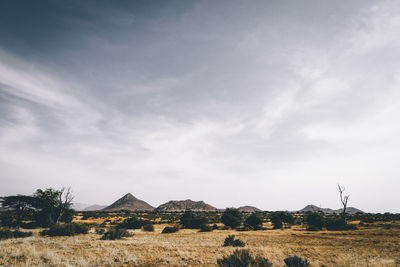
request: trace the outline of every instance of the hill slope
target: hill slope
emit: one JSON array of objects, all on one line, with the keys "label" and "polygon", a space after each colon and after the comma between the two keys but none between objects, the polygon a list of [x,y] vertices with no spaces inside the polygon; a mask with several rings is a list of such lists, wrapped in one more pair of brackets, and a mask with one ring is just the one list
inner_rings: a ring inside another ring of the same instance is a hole
[{"label": "hill slope", "polygon": [[238,210],[241,212],[261,212],[261,210],[253,206],[241,206],[243,207],[239,207]]},{"label": "hill slope", "polygon": [[[336,213],[337,214],[341,213],[343,210],[344,209],[339,209],[335,210],[328,208],[321,208],[317,206],[313,205],[307,205],[306,207],[298,211],[298,212],[302,213],[309,212],[320,212],[330,214]],[[361,213],[365,213],[364,212],[356,208],[352,207],[348,207],[346,210],[346,213],[353,214],[355,214],[359,212]]]},{"label": "hill slope", "polygon": [[91,205],[85,208],[83,211],[96,211],[101,210],[107,207],[106,205],[101,205],[93,204],[95,205]]},{"label": "hill slope", "polygon": [[147,211],[152,210],[155,208],[142,200],[140,200],[133,196],[133,195],[129,193],[119,199],[109,206],[102,210],[109,211],[128,210],[132,211],[141,210]]},{"label": "hill slope", "polygon": [[168,202],[163,204],[156,208],[157,211],[182,211],[189,210],[189,209],[193,211],[217,211],[217,208],[214,207],[208,204],[203,201],[193,201],[189,199],[187,200],[182,200],[180,201],[172,200]]}]

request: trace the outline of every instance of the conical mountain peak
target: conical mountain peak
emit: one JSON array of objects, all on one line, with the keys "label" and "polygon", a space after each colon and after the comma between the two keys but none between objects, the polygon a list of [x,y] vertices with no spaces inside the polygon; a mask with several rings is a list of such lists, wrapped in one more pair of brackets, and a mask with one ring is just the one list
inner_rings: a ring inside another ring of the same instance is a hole
[{"label": "conical mountain peak", "polygon": [[142,200],[138,199],[130,193],[128,193],[119,199],[109,206],[104,209],[105,210],[111,211],[124,210],[129,210],[133,211],[140,210],[152,210],[155,208]]}]

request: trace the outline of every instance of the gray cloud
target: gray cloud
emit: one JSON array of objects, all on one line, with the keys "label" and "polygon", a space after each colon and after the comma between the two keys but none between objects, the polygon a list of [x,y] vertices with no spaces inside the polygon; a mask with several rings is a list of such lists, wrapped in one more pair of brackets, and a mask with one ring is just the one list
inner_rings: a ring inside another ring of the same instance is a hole
[{"label": "gray cloud", "polygon": [[[367,211],[398,211],[395,190],[399,173],[396,169],[399,143],[399,88],[397,55],[400,51],[397,36],[399,25],[399,5],[394,2],[351,1],[335,2],[308,1],[297,3],[283,1],[237,2],[187,2],[184,6],[176,2],[131,3],[122,1],[118,7],[110,2],[71,2],[65,6],[52,2],[41,5],[20,3],[4,4],[2,10],[14,16],[3,16],[0,25],[0,165],[2,173],[0,194],[29,193],[39,187],[72,185],[80,202],[109,203],[128,191],[156,205],[171,199],[202,199],[219,207],[252,204],[264,209],[296,209],[310,203],[338,208],[336,182],[345,184],[351,194],[351,204]],[[379,190],[379,201],[370,201],[370,190]],[[25,29],[19,20],[24,17],[32,23]]]}]

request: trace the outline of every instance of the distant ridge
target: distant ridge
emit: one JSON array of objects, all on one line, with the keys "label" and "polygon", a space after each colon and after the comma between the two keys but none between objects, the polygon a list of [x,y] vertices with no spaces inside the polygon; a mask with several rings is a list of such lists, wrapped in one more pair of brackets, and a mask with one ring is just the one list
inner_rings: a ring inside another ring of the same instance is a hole
[{"label": "distant ridge", "polygon": [[127,193],[126,195],[119,199],[109,206],[104,208],[103,210],[108,211],[117,211],[121,210],[138,211],[149,211],[154,210],[154,207],[153,207],[144,201],[140,200],[135,197],[130,193]]},{"label": "distant ridge", "polygon": [[253,206],[241,206],[243,207],[240,207],[237,209],[241,212],[261,212],[261,210]]},{"label": "distant ridge", "polygon": [[187,210],[198,211],[217,211],[218,209],[208,204],[203,201],[193,201],[189,199],[185,200],[177,201],[176,200],[172,200],[168,202],[163,204],[156,208],[157,211],[183,211]]},{"label": "distant ridge", "polygon": [[72,208],[77,211],[82,211],[89,206],[90,206],[89,204],[76,202],[72,204]]},{"label": "distant ridge", "polygon": [[83,211],[96,211],[101,210],[107,207],[106,205],[101,205],[93,204],[95,205],[91,205],[85,208]]},{"label": "distant ridge", "polygon": [[[339,209],[335,210],[328,208],[323,208],[313,205],[307,205],[307,206],[297,212],[303,213],[308,212],[320,212],[328,214],[332,214],[334,213],[338,214],[344,211],[342,210],[344,209]],[[364,213],[364,212],[356,208],[352,207],[347,207],[346,212],[346,213],[353,214],[360,213]]]}]

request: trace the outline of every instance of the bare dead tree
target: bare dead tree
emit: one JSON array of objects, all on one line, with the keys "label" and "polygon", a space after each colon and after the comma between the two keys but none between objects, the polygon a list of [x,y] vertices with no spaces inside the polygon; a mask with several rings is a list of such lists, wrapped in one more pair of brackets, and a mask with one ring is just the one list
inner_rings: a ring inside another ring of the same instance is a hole
[{"label": "bare dead tree", "polygon": [[345,191],[345,187],[342,185],[338,184],[338,188],[340,196],[340,199],[343,206],[343,210],[342,214],[345,221],[346,219],[346,210],[348,202],[349,196],[350,195],[344,195],[343,192]]},{"label": "bare dead tree", "polygon": [[58,223],[66,210],[71,208],[74,197],[73,198],[71,187],[68,187],[67,189],[64,187],[62,187],[61,191],[60,189],[59,200],[59,214],[56,221]]}]

